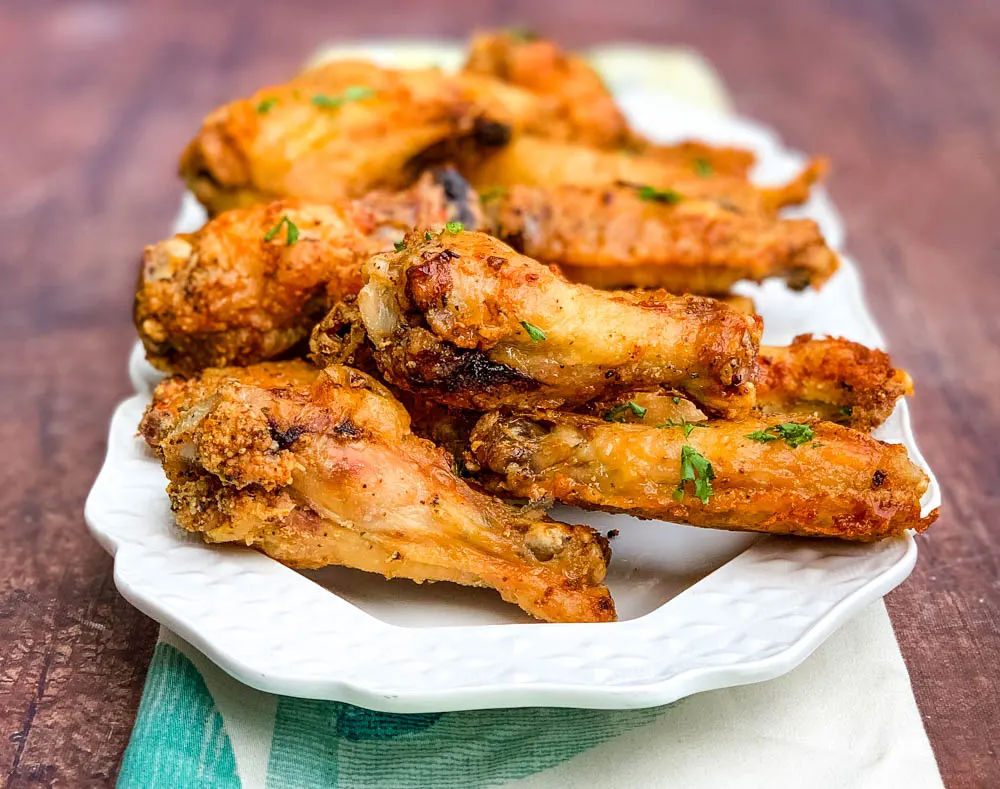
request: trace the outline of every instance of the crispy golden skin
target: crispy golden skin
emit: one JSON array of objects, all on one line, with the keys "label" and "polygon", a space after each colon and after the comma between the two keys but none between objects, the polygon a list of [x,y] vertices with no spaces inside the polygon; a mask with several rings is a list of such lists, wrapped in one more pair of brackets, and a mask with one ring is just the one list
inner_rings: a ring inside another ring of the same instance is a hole
[{"label": "crispy golden skin", "polygon": [[[756,383],[757,411],[764,416],[783,415],[830,421],[868,433],[888,420],[899,398],[912,394],[912,381],[906,372],[893,367],[887,353],[841,338],[815,338],[809,334],[797,336],[790,346],[760,346]],[[614,412],[624,421],[655,425],[673,421],[703,421],[706,417],[693,403],[675,394],[659,392],[635,392],[589,403],[580,412],[601,416]],[[639,409],[622,409],[630,400],[638,405]]]},{"label": "crispy golden skin", "polygon": [[508,406],[523,408],[573,406],[616,391],[672,386],[686,393],[707,411],[733,417],[745,414],[754,406],[753,378],[761,328],[759,317],[743,315],[716,300],[664,293],[610,293],[567,282],[562,276],[482,232],[441,232],[409,234],[404,251],[373,256],[365,265],[365,285],[358,298],[361,316],[374,347],[377,364],[389,383],[454,407],[483,410]]},{"label": "crispy golden skin", "polygon": [[460,168],[478,190],[485,194],[519,185],[548,188],[566,185],[595,188],[601,188],[622,183],[638,187],[650,186],[663,190],[671,190],[688,200],[713,200],[733,211],[753,216],[774,217],[781,208],[801,203],[808,199],[811,186],[822,178],[826,170],[825,160],[815,160],[789,183],[774,187],[757,187],[744,178],[718,173],[703,178],[689,166],[653,154],[612,151],[521,134],[515,136],[507,146],[488,155],[464,160]]},{"label": "crispy golden skin", "polygon": [[173,511],[179,525],[209,541],[247,544],[296,569],[340,565],[421,582],[442,580],[495,589],[505,599],[544,621],[607,622],[615,618],[614,604],[603,582],[609,553],[607,541],[587,526],[571,526],[520,511],[467,486],[453,471],[450,457],[431,443],[410,433],[408,414],[379,382],[346,366],[318,370],[301,361],[207,371],[193,380],[169,379],[160,385],[139,429],[163,461]]},{"label": "crispy golden skin", "polygon": [[495,78],[527,90],[539,98],[537,114],[526,123],[526,131],[543,136],[601,147],[619,147],[628,143],[631,133],[627,121],[599,76],[582,58],[567,53],[552,41],[518,35],[507,30],[473,36],[463,72]]},{"label": "crispy golden skin", "polygon": [[[389,247],[413,226],[458,219],[475,225],[479,221],[478,198],[453,171],[438,171],[424,175],[415,186],[402,193],[374,192],[358,200],[319,205],[290,200],[226,211],[193,234],[181,234],[145,249],[134,308],[135,322],[151,364],[162,370],[190,374],[209,366],[253,363],[278,356],[304,340],[332,303],[361,289],[361,262],[370,254]],[[285,216],[297,227],[298,239],[289,245],[288,227],[283,225],[268,241],[268,236]]]},{"label": "crispy golden skin", "polygon": [[[921,518],[920,498],[929,485],[926,475],[908,459],[904,446],[886,444],[860,432],[826,422],[810,422],[815,438],[794,448],[780,437],[764,443],[747,437],[789,419],[780,417],[705,422],[685,436],[684,426],[663,427],[612,423],[598,418],[552,412],[530,415],[507,415],[493,411],[482,418],[472,433],[471,449],[477,462],[494,476],[487,480],[495,490],[535,500],[547,498],[582,507],[713,528],[871,541],[897,535],[908,529],[923,531],[937,518],[937,511]],[[696,493],[692,479],[682,483],[682,447],[691,447],[710,463],[715,475],[710,481],[712,491],[704,503]]]},{"label": "crispy golden skin", "polygon": [[758,403],[766,415],[783,413],[822,419],[849,425],[857,429],[869,431],[882,424],[890,416],[899,398],[912,394],[913,389],[911,377],[904,371],[893,367],[888,353],[841,338],[817,338],[806,334],[798,336],[788,347],[762,347],[758,362],[757,387]]},{"label": "crispy golden skin", "polygon": [[422,167],[469,147],[476,148],[505,144],[515,119],[528,113],[535,101],[531,95],[492,79],[451,77],[435,69],[396,71],[362,61],[337,61],[304,72],[286,84],[264,88],[248,98],[234,101],[212,112],[181,157],[180,172],[188,186],[211,212],[289,197],[318,202],[361,196],[375,189],[400,189],[411,183]]},{"label": "crispy golden skin", "polygon": [[498,198],[486,201],[497,235],[524,254],[544,262],[557,264],[568,279],[604,289],[631,287],[663,288],[671,292],[710,295],[724,294],[739,280],[759,282],[772,277],[782,277],[792,289],[820,288],[838,268],[838,257],[828,248],[815,222],[807,219],[788,220],[736,212],[711,199],[680,199],[675,205],[642,198],[639,190],[627,186],[591,187],[564,186],[548,188],[513,186]]},{"label": "crispy golden skin", "polygon": [[671,145],[655,145],[633,131],[600,76],[583,58],[567,52],[551,41],[510,31],[477,34],[472,40],[463,73],[492,77],[528,91],[537,98],[537,107],[521,126],[526,133],[555,140],[579,143],[598,148],[620,149],[630,153],[641,153],[665,162],[671,162],[702,173],[722,173],[744,177],[754,162],[754,154],[746,150],[711,146],[695,141]]}]

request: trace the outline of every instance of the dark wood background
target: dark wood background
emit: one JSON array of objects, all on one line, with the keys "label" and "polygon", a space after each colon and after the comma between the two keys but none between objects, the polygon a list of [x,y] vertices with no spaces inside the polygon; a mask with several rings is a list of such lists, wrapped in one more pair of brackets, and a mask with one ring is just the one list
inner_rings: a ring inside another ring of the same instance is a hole
[{"label": "dark wood background", "polygon": [[921,556],[913,577],[887,599],[926,725],[949,788],[1000,786],[1000,606],[997,519],[1000,514],[1000,109],[1000,3],[983,0],[846,0],[842,2],[710,2],[706,0],[538,2],[383,2],[147,2],[6,0],[0,7],[0,476],[0,765],[10,787],[111,785],[132,723],[157,627],[115,593],[111,561],[85,532],[83,501],[102,459],[107,421],[115,403],[129,392],[124,363],[135,336],[128,313],[142,245],[165,236],[182,190],[174,174],[177,154],[208,109],[268,81],[281,80],[318,44],[330,40],[387,35],[462,37],[473,27],[530,25],[574,47],[612,39],[691,45],[717,65],[742,112],[773,125],[797,148],[830,155],[835,165],[829,186],[846,220],[850,250],[863,265],[873,306],[897,359],[918,381],[913,408],[919,440],[945,488],[945,514],[921,542]]}]

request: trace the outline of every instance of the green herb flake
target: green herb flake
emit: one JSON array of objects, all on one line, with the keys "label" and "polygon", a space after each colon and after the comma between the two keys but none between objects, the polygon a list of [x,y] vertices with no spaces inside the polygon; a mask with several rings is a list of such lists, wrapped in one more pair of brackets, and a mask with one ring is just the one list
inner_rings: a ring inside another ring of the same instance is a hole
[{"label": "green herb flake", "polygon": [[646,416],[647,409],[634,401],[630,400],[623,404],[615,407],[605,415],[605,421],[612,422],[624,422],[629,413],[633,414],[641,420]]},{"label": "green herb flake", "polygon": [[503,196],[507,193],[507,189],[504,187],[495,187],[480,193],[480,200],[483,202],[487,202]]},{"label": "green herb flake", "polygon": [[716,476],[711,462],[694,448],[685,444],[681,449],[680,462],[681,466],[680,481],[672,496],[679,501],[684,498],[684,487],[686,482],[693,482],[695,496],[705,505],[714,493],[711,482]]},{"label": "green herb flake", "polygon": [[278,235],[284,225],[287,227],[286,238],[286,245],[290,247],[294,245],[298,240],[299,236],[299,230],[295,224],[284,214],[281,219],[264,237],[264,242],[270,242]]},{"label": "green herb flake", "polygon": [[430,241],[434,238],[433,234],[429,231],[425,231],[424,237],[426,241]]},{"label": "green herb flake", "polygon": [[672,403],[676,405],[680,403],[680,397],[678,396],[672,396]]},{"label": "green herb flake", "polygon": [[692,431],[696,428],[705,428],[708,426],[706,425],[698,423],[687,422],[683,417],[679,420],[670,419],[666,422],[656,426],[660,428],[680,427],[683,430],[685,438],[689,437]]},{"label": "green herb flake", "polygon": [[278,98],[272,96],[264,99],[257,104],[256,111],[259,114],[267,114],[278,102]]},{"label": "green herb flake", "polygon": [[853,417],[853,407],[849,405],[840,408],[839,411],[842,416],[849,418]]},{"label": "green herb flake", "polygon": [[704,158],[698,158],[694,160],[694,168],[696,173],[703,178],[711,177],[714,173],[714,169],[710,161]]},{"label": "green herb flake", "polygon": [[366,86],[350,86],[340,96],[328,96],[324,94],[316,94],[312,96],[311,102],[318,107],[329,109],[335,109],[340,107],[345,103],[358,101],[372,97],[376,93],[373,89]]},{"label": "green herb flake", "polygon": [[397,252],[401,252],[405,250],[406,246],[404,241],[394,241],[394,247]]},{"label": "green herb flake", "polygon": [[645,201],[663,203],[661,204],[673,205],[683,200],[683,196],[679,193],[672,189],[658,189],[649,185],[638,187],[638,194],[639,198]]},{"label": "green herb flake", "polygon": [[765,443],[779,439],[783,439],[790,448],[795,448],[813,440],[816,434],[808,425],[800,423],[782,423],[746,435],[746,438]]},{"label": "green herb flake", "polygon": [[516,41],[521,42],[528,42],[536,40],[540,38],[540,34],[538,32],[528,28],[520,28],[516,27],[506,30],[509,36]]},{"label": "green herb flake", "polygon": [[532,341],[536,343],[544,341],[547,339],[546,334],[538,327],[526,321],[521,321],[520,324],[528,334]]},{"label": "green herb flake", "polygon": [[463,223],[457,221],[453,221],[446,224],[446,228],[449,233],[456,234],[461,233],[465,229]]}]

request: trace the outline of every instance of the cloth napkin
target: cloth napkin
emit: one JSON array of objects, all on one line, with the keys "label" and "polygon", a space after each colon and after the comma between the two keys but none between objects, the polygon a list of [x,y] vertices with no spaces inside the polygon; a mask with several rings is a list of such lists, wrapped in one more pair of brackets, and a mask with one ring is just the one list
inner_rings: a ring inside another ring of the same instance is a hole
[{"label": "cloth napkin", "polygon": [[[250,689],[227,675],[191,646],[164,628],[155,649],[132,735],[121,768],[117,787],[281,789],[469,789],[498,786],[540,789],[556,787],[809,787],[813,789],[868,787],[938,788],[943,786],[884,605],[878,601],[846,625],[793,672],[769,682],[703,693],[664,707],[623,711],[536,708],[405,715],[375,712],[348,704],[282,697]],[[713,70],[695,52],[630,47],[604,47],[591,57],[612,87],[631,84],[662,91],[703,109],[729,112],[728,96]],[[449,44],[385,42],[327,49],[318,58],[360,55],[403,66],[458,65],[461,50]]]}]

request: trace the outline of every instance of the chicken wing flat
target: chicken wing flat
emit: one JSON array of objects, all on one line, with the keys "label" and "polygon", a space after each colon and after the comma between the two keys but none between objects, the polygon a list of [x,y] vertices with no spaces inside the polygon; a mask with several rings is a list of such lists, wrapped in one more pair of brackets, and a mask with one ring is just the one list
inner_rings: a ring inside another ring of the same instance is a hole
[{"label": "chicken wing flat", "polygon": [[449,455],[409,431],[409,416],[385,388],[369,376],[342,366],[320,371],[300,361],[211,370],[192,380],[169,379],[159,386],[139,430],[161,458],[169,480],[168,492],[178,524],[214,543],[229,542],[249,545],[294,568],[340,565],[417,581],[446,581],[495,589],[502,597],[542,620],[573,622],[611,621],[615,616],[613,601],[603,583],[609,554],[607,542],[590,527],[567,525],[516,509],[471,488],[454,474]]},{"label": "chicken wing flat", "polygon": [[913,391],[912,378],[904,371],[893,367],[888,353],[841,338],[818,338],[806,333],[795,338],[790,346],[763,346],[758,358],[757,391],[758,403],[765,414],[783,413],[822,419],[848,425],[857,429],[869,431],[881,425],[890,415],[901,397],[911,395]]},{"label": "chicken wing flat", "polygon": [[655,199],[663,193],[624,186],[542,188],[515,186],[486,203],[498,236],[523,253],[546,263],[555,263],[570,280],[605,289],[630,287],[663,288],[673,293],[724,294],[739,280],[759,282],[772,277],[782,277],[792,289],[819,288],[838,269],[838,258],[826,244],[815,222],[807,219],[783,219],[737,212],[713,199],[685,199],[678,193],[669,201]]},{"label": "chicken wing flat", "polygon": [[[912,381],[906,372],[893,367],[887,353],[841,338],[814,338],[810,335],[800,335],[788,346],[761,346],[758,358],[758,372],[756,380],[757,412],[763,416],[784,415],[829,421],[869,433],[885,422],[892,413],[899,399],[912,393]],[[654,425],[703,421],[707,417],[689,400],[672,393],[639,391],[590,402],[579,412],[628,422]]]},{"label": "chicken wing flat", "polygon": [[619,149],[632,153],[641,153],[690,168],[700,173],[723,173],[744,177],[755,161],[752,152],[740,149],[716,147],[693,141],[672,145],[655,145],[632,130],[609,90],[595,70],[582,58],[567,52],[551,41],[520,31],[507,30],[481,34],[473,38],[463,73],[492,77],[531,92],[538,100],[535,112],[521,126],[526,132],[537,136],[601,148]]},{"label": "chicken wing flat", "polygon": [[929,483],[925,474],[908,459],[904,446],[886,444],[866,434],[826,422],[788,422],[786,417],[757,418],[740,421],[709,421],[696,426],[679,424],[660,427],[613,423],[598,418],[551,412],[533,415],[490,413],[482,418],[472,433],[471,450],[478,464],[493,475],[487,484],[508,494],[536,500],[548,498],[576,506],[713,528],[871,541],[898,535],[908,528],[923,532],[936,518],[937,510],[922,518],[920,500]]},{"label": "chicken wing flat", "polygon": [[813,161],[788,183],[774,187],[758,187],[744,178],[720,173],[702,176],[685,163],[676,162],[657,154],[603,150],[519,133],[506,146],[490,154],[463,161],[460,169],[480,192],[488,194],[519,185],[548,188],[565,185],[596,188],[627,184],[649,195],[650,200],[670,203],[679,200],[712,200],[733,212],[762,217],[774,217],[781,208],[802,203],[809,197],[811,186],[825,175],[826,163],[820,159]]},{"label": "chicken wing flat", "polygon": [[440,231],[408,234],[403,250],[373,256],[365,265],[365,283],[357,302],[380,369],[389,383],[453,407],[481,410],[511,406],[521,408],[555,408],[583,403],[611,392],[641,388],[676,387],[707,411],[733,417],[744,415],[755,405],[753,380],[761,327],[760,317],[741,314],[719,301],[693,296],[677,297],[662,291],[638,294],[605,292],[569,282],[549,268],[516,252],[496,238],[477,232]]},{"label": "chicken wing flat", "polygon": [[359,196],[376,189],[402,189],[412,181],[430,158],[446,158],[459,149],[505,145],[510,132],[509,123],[528,113],[535,100],[530,94],[492,79],[451,77],[435,69],[396,71],[362,61],[337,61],[308,70],[286,84],[264,88],[249,98],[234,101],[212,112],[181,157],[180,171],[188,186],[211,213],[287,197],[319,202]]},{"label": "chicken wing flat", "polygon": [[159,369],[190,374],[209,366],[252,363],[278,356],[308,337],[310,331],[334,302],[361,289],[361,262],[370,254],[389,247],[413,226],[458,219],[474,224],[478,221],[478,198],[455,172],[443,170],[423,176],[414,187],[402,193],[376,192],[357,200],[318,205],[291,200],[224,212],[195,233],[179,235],[145,249],[134,309],[135,322],[151,363]]}]

